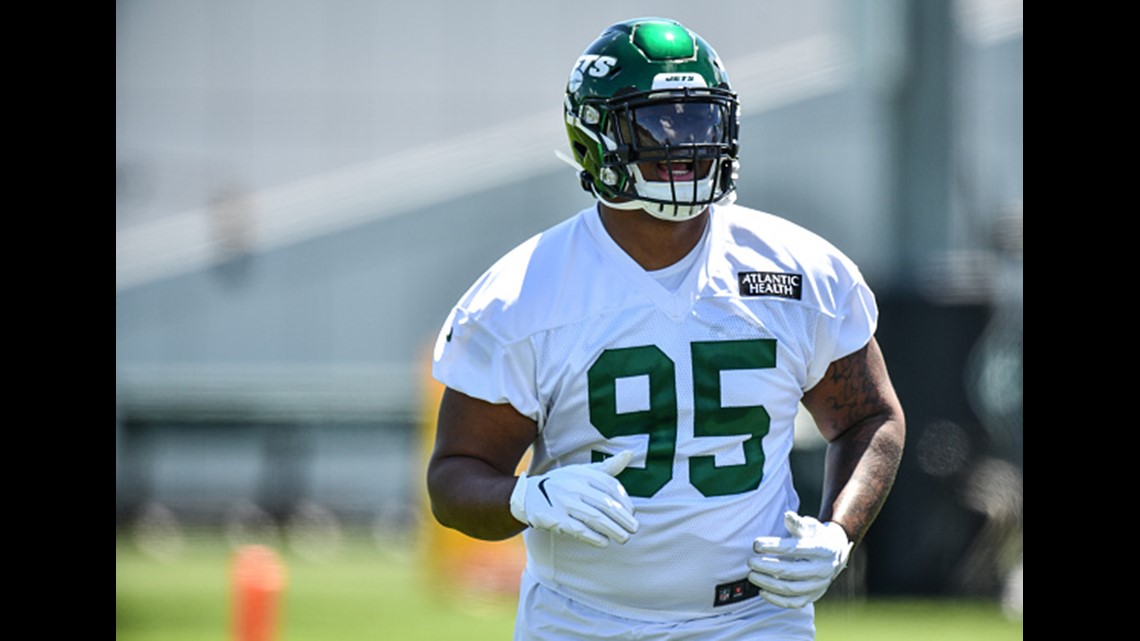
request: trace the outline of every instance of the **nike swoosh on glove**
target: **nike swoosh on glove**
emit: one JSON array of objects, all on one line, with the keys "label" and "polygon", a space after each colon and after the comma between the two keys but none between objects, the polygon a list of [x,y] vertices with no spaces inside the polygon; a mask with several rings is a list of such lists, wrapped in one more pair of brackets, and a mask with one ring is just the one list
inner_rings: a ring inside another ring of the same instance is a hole
[{"label": "nike swoosh on glove", "polygon": [[842,527],[833,522],[822,523],[816,519],[788,511],[785,515],[785,524],[791,537],[758,537],[753,544],[755,555],[750,558],[748,580],[760,588],[762,597],[778,606],[788,608],[801,608],[823,596],[833,581],[846,566],[852,545]]},{"label": "nike swoosh on glove", "polygon": [[622,484],[615,477],[629,464],[633,452],[626,451],[597,463],[568,465],[534,477],[528,476],[525,472],[520,475],[510,498],[511,513],[518,520],[532,527],[567,535],[598,547],[606,547],[611,540],[623,544],[640,527],[634,515],[634,507]]}]

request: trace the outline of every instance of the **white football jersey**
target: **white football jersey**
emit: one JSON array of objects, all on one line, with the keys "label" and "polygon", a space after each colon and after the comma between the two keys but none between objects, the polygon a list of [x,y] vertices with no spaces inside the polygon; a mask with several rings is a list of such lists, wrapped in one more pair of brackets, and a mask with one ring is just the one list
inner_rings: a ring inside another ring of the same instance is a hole
[{"label": "white football jersey", "polygon": [[606,232],[594,206],[519,245],[483,274],[453,309],[441,331],[434,350],[433,376],[450,388],[495,403],[509,403],[539,425],[528,474],[537,475],[560,466],[592,462],[629,448],[635,455],[628,468],[618,476],[632,499],[640,528],[627,542],[600,549],[573,539],[530,528],[524,531],[528,572],[543,585],[600,610],[620,616],[646,620],[681,620],[767,606],[746,579],[752,543],[757,536],[786,536],[783,512],[799,508],[788,465],[799,401],[822,377],[831,362],[863,347],[874,333],[878,315],[874,297],[855,265],[829,242],[783,218],[737,205],[715,206],[691,267],[674,292],[664,287],[621,249]]}]

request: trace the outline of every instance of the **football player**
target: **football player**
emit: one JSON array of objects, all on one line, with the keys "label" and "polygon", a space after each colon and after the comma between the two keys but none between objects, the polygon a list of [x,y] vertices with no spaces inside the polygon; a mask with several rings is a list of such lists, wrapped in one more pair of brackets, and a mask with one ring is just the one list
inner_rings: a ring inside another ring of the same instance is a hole
[{"label": "football player", "polygon": [[[435,343],[433,374],[445,387],[426,479],[433,512],[439,523],[480,539],[497,540],[523,533],[528,557],[520,588],[516,639],[813,639],[814,608],[877,516],[894,481],[904,444],[904,415],[874,335],[878,316],[875,298],[856,265],[828,241],[786,219],[734,204],[738,165],[739,105],[724,65],[706,41],[675,21],[647,17],[611,25],[584,51],[571,70],[563,103],[571,162],[597,203],[515,247],[478,279],[452,309]],[[796,414],[802,402],[828,443],[820,514],[801,515],[789,465]],[[533,458],[525,473],[514,474],[528,448]]]}]

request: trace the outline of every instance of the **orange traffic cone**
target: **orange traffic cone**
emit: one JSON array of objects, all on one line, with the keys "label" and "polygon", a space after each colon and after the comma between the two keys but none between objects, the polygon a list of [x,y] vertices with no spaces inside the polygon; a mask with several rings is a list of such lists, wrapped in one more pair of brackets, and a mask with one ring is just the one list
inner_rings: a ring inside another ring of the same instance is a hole
[{"label": "orange traffic cone", "polygon": [[235,556],[232,575],[233,595],[234,641],[275,641],[277,630],[277,621],[280,597],[285,585],[285,572],[283,564],[272,549],[263,545],[245,545],[238,549]]}]

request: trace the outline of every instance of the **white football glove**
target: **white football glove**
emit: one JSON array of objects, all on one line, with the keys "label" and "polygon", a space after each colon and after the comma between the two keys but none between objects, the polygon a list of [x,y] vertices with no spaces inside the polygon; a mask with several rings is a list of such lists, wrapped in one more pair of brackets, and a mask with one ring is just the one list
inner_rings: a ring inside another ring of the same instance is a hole
[{"label": "white football glove", "polygon": [[597,463],[569,465],[538,476],[530,477],[525,472],[520,475],[510,498],[511,513],[516,519],[533,527],[571,536],[596,547],[606,547],[610,540],[625,544],[631,534],[637,531],[639,524],[633,514],[634,508],[624,488],[615,476],[627,466],[632,457],[632,452],[626,451]]},{"label": "white football glove", "polygon": [[822,523],[814,518],[787,511],[785,515],[785,523],[791,538],[761,537],[755,539],[753,548],[756,555],[750,558],[748,580],[761,589],[760,595],[775,605],[787,608],[801,608],[823,596],[832,582],[846,566],[852,545],[842,527],[833,522]]}]

